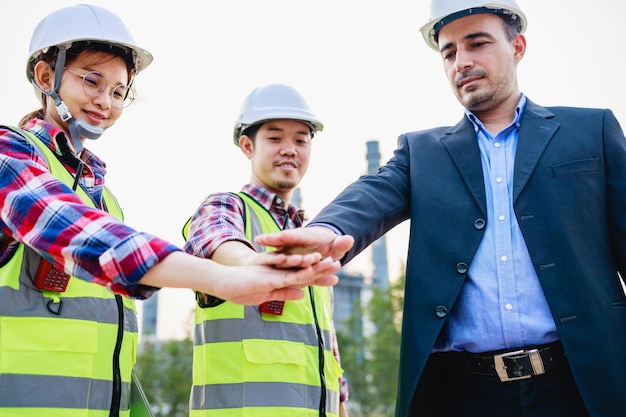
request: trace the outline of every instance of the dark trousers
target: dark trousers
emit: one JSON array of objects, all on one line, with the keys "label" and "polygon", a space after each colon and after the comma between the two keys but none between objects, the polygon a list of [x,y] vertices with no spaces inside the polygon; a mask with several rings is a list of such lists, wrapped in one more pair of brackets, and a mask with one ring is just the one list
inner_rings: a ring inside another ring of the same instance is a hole
[{"label": "dark trousers", "polygon": [[589,417],[576,386],[570,369],[567,364],[548,373],[521,380],[503,382],[496,376],[490,376],[473,374],[466,371],[462,352],[432,354],[428,362],[412,404],[410,417]]}]

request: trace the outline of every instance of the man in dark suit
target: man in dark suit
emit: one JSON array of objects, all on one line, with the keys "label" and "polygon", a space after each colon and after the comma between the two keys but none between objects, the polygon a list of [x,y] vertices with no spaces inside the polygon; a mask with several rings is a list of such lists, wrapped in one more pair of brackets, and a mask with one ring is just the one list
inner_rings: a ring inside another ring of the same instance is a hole
[{"label": "man in dark suit", "polygon": [[622,278],[626,265],[626,138],[611,110],[540,106],[528,100],[518,87],[516,69],[526,50],[526,17],[513,0],[484,3],[467,0],[432,0],[433,19],[421,29],[428,44],[441,54],[449,84],[467,112],[457,125],[401,135],[393,158],[375,175],[364,176],[344,190],[307,228],[261,237],[256,242],[288,250],[316,250],[346,262],[400,222],[411,219],[407,266],[397,416],[472,417],[626,417],[626,302]]}]

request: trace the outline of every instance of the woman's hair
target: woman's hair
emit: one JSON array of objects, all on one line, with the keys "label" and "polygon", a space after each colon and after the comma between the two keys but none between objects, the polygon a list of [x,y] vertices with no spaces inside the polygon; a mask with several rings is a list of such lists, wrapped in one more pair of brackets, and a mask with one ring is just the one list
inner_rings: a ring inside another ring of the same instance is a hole
[{"label": "woman's hair", "polygon": [[[70,48],[66,50],[66,64],[70,64],[74,61],[84,52],[103,52],[123,59],[127,67],[130,81],[134,77],[135,67],[133,54],[130,49],[116,45],[89,41],[80,41],[72,44]],[[41,96],[42,107],[25,115],[17,125],[22,128],[33,118],[43,119],[47,110],[47,103],[46,96],[42,91]],[[53,46],[40,55],[37,62],[42,61],[46,62],[55,71],[56,62],[59,51],[59,47]]]}]

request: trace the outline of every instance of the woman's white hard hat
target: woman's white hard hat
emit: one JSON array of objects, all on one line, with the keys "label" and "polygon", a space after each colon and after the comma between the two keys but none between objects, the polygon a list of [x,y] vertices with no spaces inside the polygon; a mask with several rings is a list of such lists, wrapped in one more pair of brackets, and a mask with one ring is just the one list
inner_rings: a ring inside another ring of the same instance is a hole
[{"label": "woman's white hard hat", "polygon": [[32,80],[34,65],[41,54],[46,52],[50,47],[63,45],[69,48],[72,43],[80,41],[90,41],[113,45],[130,50],[136,73],[146,68],[153,60],[152,54],[137,45],[133,37],[121,19],[117,15],[106,9],[95,5],[81,4],[59,9],[44,17],[34,30],[30,44],[26,73],[28,80]]},{"label": "woman's white hard hat", "polygon": [[521,33],[525,32],[527,25],[527,20],[525,15],[514,0],[504,0],[492,2],[488,2],[472,0],[431,0],[431,12],[429,22],[419,28],[427,44],[436,51],[439,52],[437,39],[439,30],[446,24],[459,18],[473,14],[484,13],[506,14],[519,18],[521,25]]}]

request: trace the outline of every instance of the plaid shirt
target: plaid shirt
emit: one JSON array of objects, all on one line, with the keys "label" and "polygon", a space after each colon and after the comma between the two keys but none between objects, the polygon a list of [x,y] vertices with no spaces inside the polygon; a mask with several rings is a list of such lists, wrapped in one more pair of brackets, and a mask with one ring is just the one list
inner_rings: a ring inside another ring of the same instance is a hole
[{"label": "plaid shirt", "polygon": [[[206,258],[210,258],[218,247],[225,242],[234,240],[239,241],[254,249],[253,245],[245,236],[244,213],[244,202],[234,193],[216,193],[208,196],[198,209],[192,218],[188,238],[184,248],[189,253]],[[283,198],[260,186],[248,184],[243,186],[242,191],[251,196],[265,208],[270,213],[281,229],[291,228],[300,226],[302,222],[302,212],[293,205],[286,207]],[[340,384],[340,402],[347,401],[349,394],[348,385],[346,380],[342,375],[339,380]],[[335,331],[332,335],[332,343],[333,353],[339,364],[341,363]]]},{"label": "plaid shirt", "polygon": [[[12,253],[12,249],[20,243],[27,245],[72,275],[81,279],[110,287],[113,291],[136,298],[147,298],[157,289],[137,284],[148,269],[179,248],[154,236],[136,231],[102,210],[102,195],[106,165],[86,148],[80,155],[84,165],[80,174],[79,184],[91,197],[98,209],[86,205],[72,189],[52,176],[46,161],[29,141],[12,131],[0,128],[0,265]],[[25,127],[51,149],[72,175],[76,174],[80,161],[75,155],[72,144],[63,131],[41,120],[31,120]]]}]

